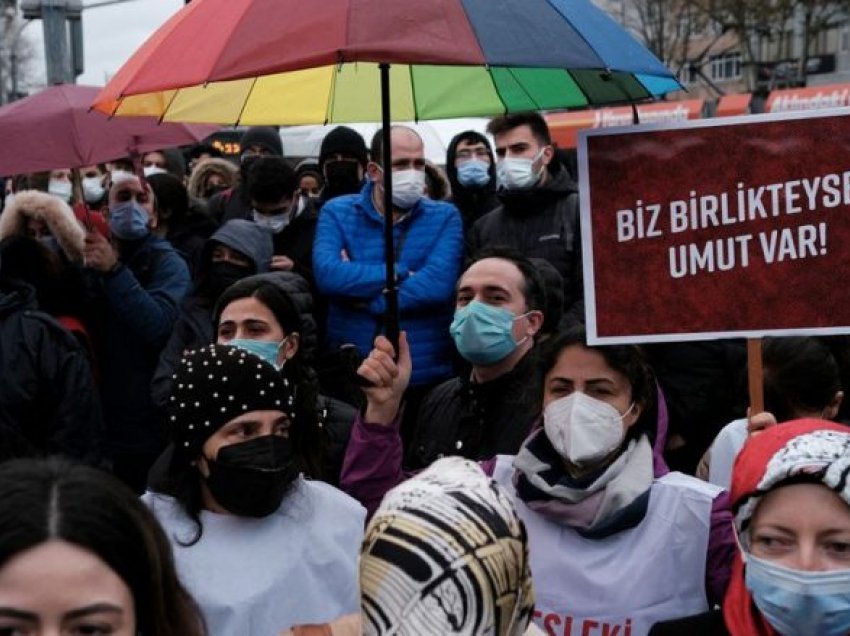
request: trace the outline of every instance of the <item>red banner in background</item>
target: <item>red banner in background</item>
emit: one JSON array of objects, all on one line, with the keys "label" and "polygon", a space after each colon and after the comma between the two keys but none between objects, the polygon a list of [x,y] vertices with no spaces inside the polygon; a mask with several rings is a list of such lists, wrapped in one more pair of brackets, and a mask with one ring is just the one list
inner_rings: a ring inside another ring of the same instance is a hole
[{"label": "red banner in background", "polygon": [[[589,128],[599,128],[631,125],[633,121],[633,109],[629,106],[624,107],[604,108],[563,113],[555,113],[544,115],[554,142],[559,148],[573,148],[577,146],[579,131]],[[640,123],[671,123],[701,118],[705,100],[695,99],[691,100],[652,103],[638,106]]]},{"label": "red banner in background", "polygon": [[724,95],[719,99],[714,117],[725,117],[749,114],[750,104],[752,97],[751,93]]},{"label": "red banner in background", "polygon": [[765,112],[774,113],[823,109],[850,106],[850,84],[832,84],[828,85],[772,91],[769,96],[765,105]]},{"label": "red banner in background", "polygon": [[582,234],[588,335],[593,343],[669,341],[721,337],[758,336],[799,331],[809,333],[850,333],[850,302],[844,290],[850,277],[850,154],[846,145],[850,135],[850,110],[826,113],[753,116],[688,123],[668,129],[610,132],[589,130],[580,136]]}]

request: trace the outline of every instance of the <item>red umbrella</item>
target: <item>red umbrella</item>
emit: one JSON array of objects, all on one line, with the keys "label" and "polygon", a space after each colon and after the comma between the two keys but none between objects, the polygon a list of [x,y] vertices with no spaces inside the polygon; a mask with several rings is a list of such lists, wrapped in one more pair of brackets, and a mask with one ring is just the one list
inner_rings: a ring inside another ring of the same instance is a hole
[{"label": "red umbrella", "polygon": [[219,126],[161,123],[154,117],[136,117],[110,118],[99,112],[91,111],[91,104],[101,89],[97,87],[72,85],[58,85],[46,89],[34,95],[0,108],[0,175],[7,175],[49,170],[57,168],[72,168],[104,162],[140,153],[199,142],[217,130]]}]

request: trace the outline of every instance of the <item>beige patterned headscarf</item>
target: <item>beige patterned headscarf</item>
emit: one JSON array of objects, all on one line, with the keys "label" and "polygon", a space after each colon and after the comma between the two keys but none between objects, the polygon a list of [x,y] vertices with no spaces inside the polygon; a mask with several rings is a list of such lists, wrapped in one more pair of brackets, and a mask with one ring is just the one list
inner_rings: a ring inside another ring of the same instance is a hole
[{"label": "beige patterned headscarf", "polygon": [[476,463],[457,457],[441,459],[423,472],[389,492],[367,528],[361,559],[362,616],[364,635],[417,635],[446,634],[514,636],[524,632],[533,612],[534,602],[525,529],[505,491],[481,471]]}]

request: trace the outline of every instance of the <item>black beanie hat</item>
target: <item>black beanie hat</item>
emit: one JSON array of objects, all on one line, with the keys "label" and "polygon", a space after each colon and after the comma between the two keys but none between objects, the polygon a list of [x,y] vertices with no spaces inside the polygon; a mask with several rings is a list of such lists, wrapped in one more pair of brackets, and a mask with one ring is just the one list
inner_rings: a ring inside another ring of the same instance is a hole
[{"label": "black beanie hat", "polygon": [[166,168],[169,173],[180,179],[186,178],[186,163],[182,152],[176,148],[166,148],[161,151],[166,161]]},{"label": "black beanie hat", "polygon": [[357,131],[345,126],[338,126],[328,133],[323,139],[320,150],[319,163],[320,169],[323,169],[325,161],[329,155],[338,153],[356,158],[361,164],[365,168],[368,158],[367,150],[365,142],[363,138]]},{"label": "black beanie hat", "polygon": [[283,156],[283,150],[281,138],[277,130],[272,127],[260,126],[250,128],[244,132],[240,140],[240,147],[242,152],[255,145],[262,147],[272,154],[278,156]]},{"label": "black beanie hat", "polygon": [[206,440],[227,422],[247,412],[262,410],[280,410],[287,414],[291,422],[295,420],[295,386],[270,364],[257,356],[237,347],[217,344],[213,344],[185,354],[176,373],[172,377],[172,392],[166,409],[176,451],[191,461],[196,458]]}]

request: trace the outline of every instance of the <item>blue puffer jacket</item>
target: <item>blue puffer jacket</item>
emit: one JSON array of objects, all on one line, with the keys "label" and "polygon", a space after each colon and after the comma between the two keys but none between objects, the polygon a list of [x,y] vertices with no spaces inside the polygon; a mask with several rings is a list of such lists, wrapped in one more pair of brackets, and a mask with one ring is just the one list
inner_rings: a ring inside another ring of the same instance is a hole
[{"label": "blue puffer jacket", "polygon": [[[413,363],[411,386],[432,383],[451,376],[452,344],[448,329],[453,315],[455,286],[462,258],[462,225],[459,213],[453,205],[423,198],[409,213],[395,224],[394,232],[399,289],[401,328],[407,332]],[[354,344],[363,356],[369,353],[375,336],[383,330],[385,272],[384,259],[383,219],[372,203],[373,183],[367,183],[359,194],[339,197],[328,201],[321,210],[313,251],[314,275],[318,289],[329,298],[327,345],[330,350],[347,343]]]}]

